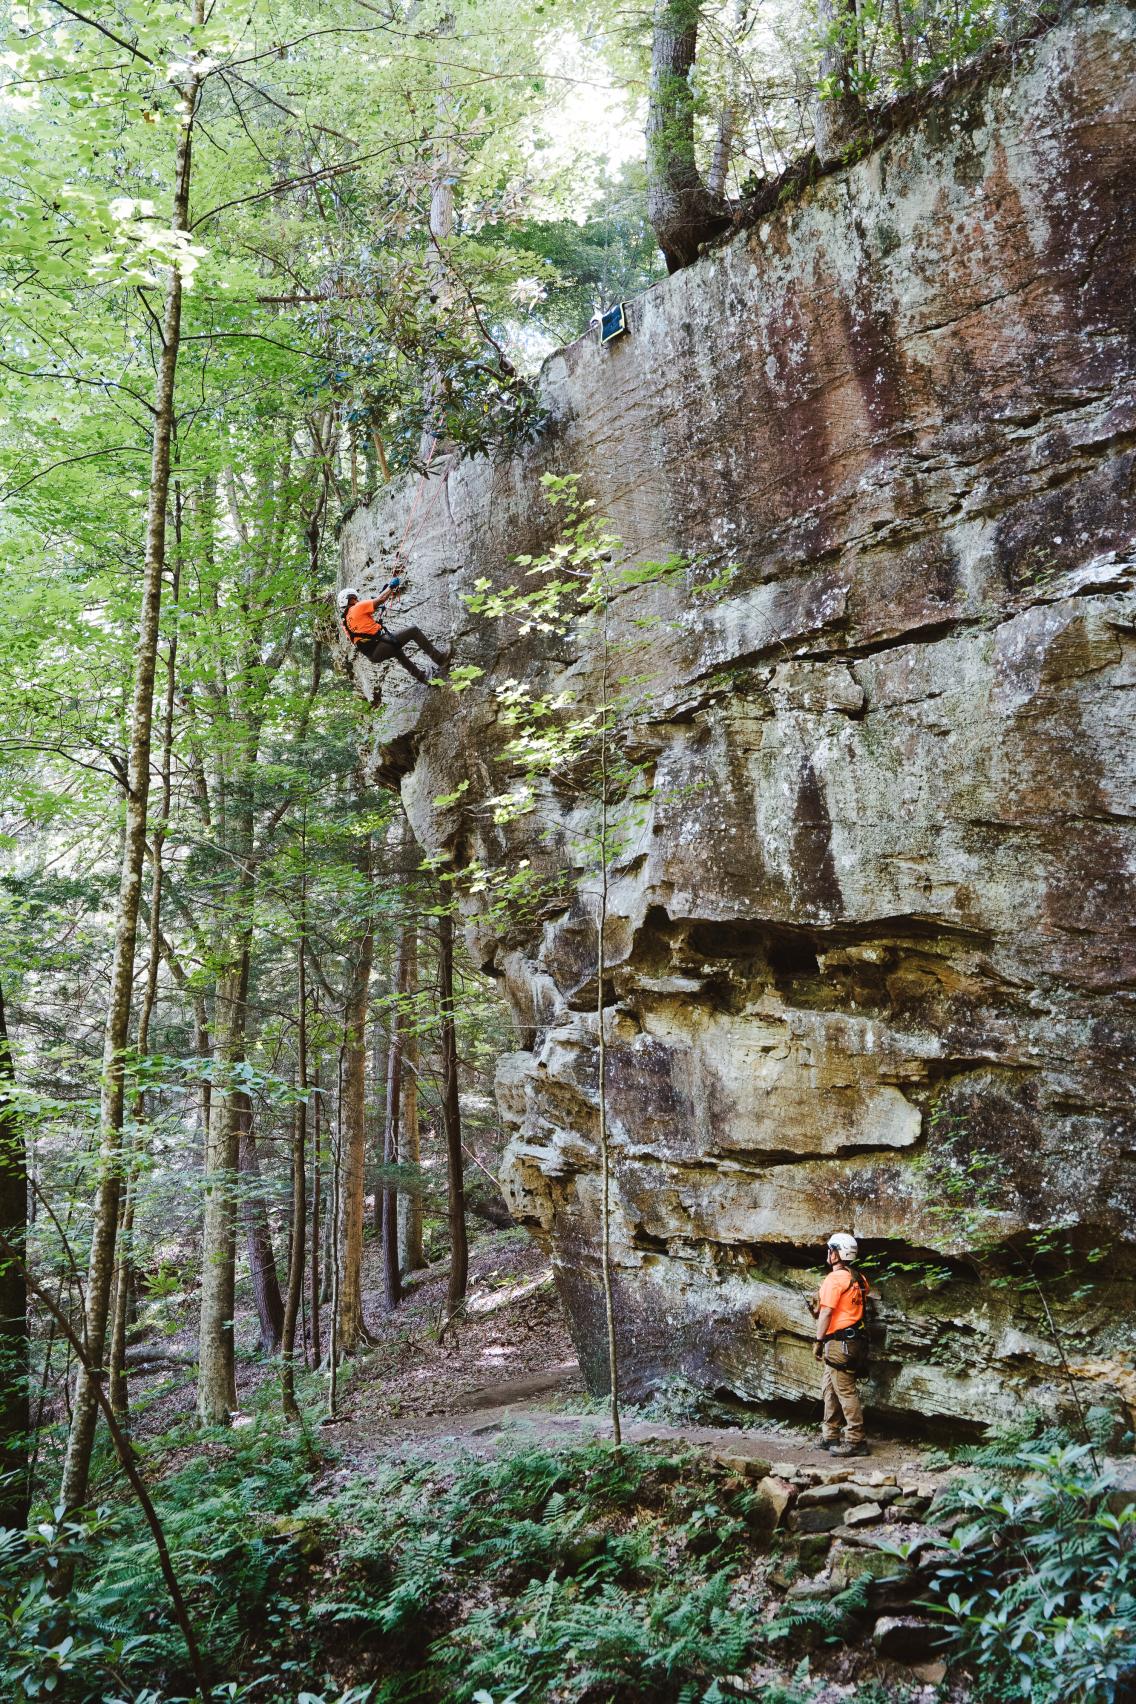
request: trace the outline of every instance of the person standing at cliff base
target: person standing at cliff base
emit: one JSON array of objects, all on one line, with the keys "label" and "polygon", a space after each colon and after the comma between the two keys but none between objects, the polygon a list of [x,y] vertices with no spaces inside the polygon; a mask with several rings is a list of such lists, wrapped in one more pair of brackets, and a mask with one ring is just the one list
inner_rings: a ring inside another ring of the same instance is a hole
[{"label": "person standing at cliff base", "polygon": [[858,1254],[858,1242],[849,1233],[833,1232],[825,1251],[829,1270],[820,1287],[816,1302],[809,1305],[816,1318],[815,1358],[823,1363],[822,1395],[823,1411],[821,1447],[836,1457],[859,1456],[871,1454],[864,1437],[864,1416],[857,1389],[857,1375],[866,1366],[868,1341],[864,1310],[869,1284],[853,1266]]},{"label": "person standing at cliff base", "polygon": [[439,672],[444,670],[448,659],[432,644],[419,627],[413,625],[394,631],[385,626],[383,609],[402,590],[402,581],[397,575],[372,599],[361,600],[356,589],[348,587],[337,593],[336,604],[346,631],[356,651],[375,664],[393,658],[420,683],[428,684],[430,677],[405,655],[404,646],[412,641],[431,658]]}]

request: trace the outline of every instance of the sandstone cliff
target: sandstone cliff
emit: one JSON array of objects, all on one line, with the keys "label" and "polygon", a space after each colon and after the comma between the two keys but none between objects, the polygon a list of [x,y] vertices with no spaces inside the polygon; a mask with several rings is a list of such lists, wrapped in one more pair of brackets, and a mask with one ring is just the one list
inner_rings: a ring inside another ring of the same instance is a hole
[{"label": "sandstone cliff", "polygon": [[[620,597],[620,630],[649,614],[638,660],[652,687],[629,738],[649,775],[642,834],[618,857],[607,963],[617,1305],[622,1361],[633,1393],[677,1376],[754,1399],[795,1398],[816,1388],[803,1303],[831,1228],[850,1227],[891,1268],[882,1285],[888,1329],[870,1400],[888,1410],[988,1420],[1067,1399],[1044,1306],[1020,1259],[1032,1227],[1061,1226],[1060,1248],[1038,1261],[1087,1400],[1132,1398],[1133,1049],[1136,990],[1136,552],[1134,548],[1136,37],[1131,9],[1108,5],[1082,11],[763,223],[629,305],[631,335],[605,349],[587,337],[550,359],[541,377],[551,430],[506,465],[462,461],[440,479],[383,494],[345,529],[344,578],[367,585],[383,578],[382,555],[407,537],[414,591],[404,614],[453,637],[457,660],[487,671],[461,698],[384,671],[376,764],[401,790],[418,841],[462,867],[564,866],[580,802],[550,787],[534,813],[499,829],[480,806],[506,783],[496,688],[507,675],[587,698],[598,659],[470,615],[464,600],[478,576],[500,585],[557,535],[540,474],[576,471],[635,559],[686,558],[683,577]],[[523,1047],[500,1062],[499,1105],[513,1132],[503,1181],[516,1215],[549,1242],[586,1371],[602,1384],[605,1350],[598,1270],[594,872],[577,867],[569,893],[530,922],[494,920],[471,898],[468,939],[509,991]],[[728,563],[738,572],[717,596],[698,591]],[[378,677],[359,661],[359,687],[375,700]]]}]

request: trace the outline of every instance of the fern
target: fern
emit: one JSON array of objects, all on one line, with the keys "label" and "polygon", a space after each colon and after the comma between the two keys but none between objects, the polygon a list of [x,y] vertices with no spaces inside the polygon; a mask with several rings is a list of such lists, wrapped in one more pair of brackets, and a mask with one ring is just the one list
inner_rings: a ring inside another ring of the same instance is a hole
[{"label": "fern", "polygon": [[817,1636],[828,1642],[837,1642],[847,1638],[858,1622],[867,1615],[872,1578],[866,1574],[828,1599],[786,1604],[779,1615],[765,1624],[762,1630],[763,1639],[770,1643]]}]

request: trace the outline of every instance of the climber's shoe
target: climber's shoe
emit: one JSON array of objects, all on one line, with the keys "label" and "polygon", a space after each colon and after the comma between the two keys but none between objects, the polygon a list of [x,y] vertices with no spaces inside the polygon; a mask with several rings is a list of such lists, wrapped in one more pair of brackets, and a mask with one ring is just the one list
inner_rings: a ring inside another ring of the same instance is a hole
[{"label": "climber's shoe", "polygon": [[829,1446],[829,1453],[835,1457],[843,1458],[871,1456],[871,1450],[866,1442],[861,1441],[856,1443],[842,1443]]},{"label": "climber's shoe", "polygon": [[830,1453],[837,1448],[837,1441],[822,1438],[818,1442],[817,1447],[826,1453]]}]

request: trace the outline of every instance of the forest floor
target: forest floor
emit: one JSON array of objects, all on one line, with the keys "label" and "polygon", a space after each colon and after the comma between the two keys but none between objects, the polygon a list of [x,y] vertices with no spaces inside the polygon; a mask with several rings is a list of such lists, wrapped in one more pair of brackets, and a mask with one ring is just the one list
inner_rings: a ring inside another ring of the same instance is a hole
[{"label": "forest floor", "polygon": [[196,1324],[189,1294],[150,1310],[152,1367],[131,1377],[138,1434],[153,1439],[164,1505],[182,1514],[191,1553],[260,1556],[277,1544],[292,1582],[287,1610],[258,1624],[241,1599],[229,1660],[244,1673],[283,1662],[312,1685],[359,1686],[385,1700],[608,1700],[747,1697],[782,1704],[963,1704],[971,1696],[964,1673],[947,1672],[922,1598],[943,1543],[934,1511],[954,1475],[966,1471],[931,1442],[874,1433],[867,1461],[837,1464],[818,1447],[819,1404],[788,1419],[725,1407],[688,1389],[624,1411],[625,1452],[612,1457],[608,1406],[586,1394],[547,1257],[519,1230],[481,1233],[471,1247],[466,1310],[445,1329],[446,1261],[413,1276],[397,1311],[384,1310],[378,1242],[365,1245],[364,1310],[370,1343],[340,1370],[334,1416],[326,1414],[327,1376],[307,1373],[301,1382],[306,1441],[279,1418],[279,1363],[259,1353],[257,1322],[246,1295],[238,1298],[239,1404],[233,1432],[201,1437],[191,1425]]}]

